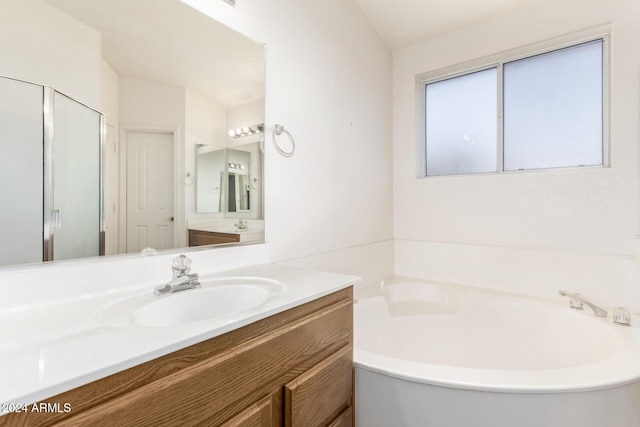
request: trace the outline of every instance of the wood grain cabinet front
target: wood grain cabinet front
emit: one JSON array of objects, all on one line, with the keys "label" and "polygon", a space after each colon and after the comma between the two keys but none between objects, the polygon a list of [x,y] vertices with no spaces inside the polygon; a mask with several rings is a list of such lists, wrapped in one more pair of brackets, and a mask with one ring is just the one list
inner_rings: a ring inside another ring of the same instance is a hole
[{"label": "wood grain cabinet front", "polygon": [[189,230],[189,247],[202,246],[216,244],[233,243],[240,242],[240,237],[238,234],[230,233],[210,232],[195,230]]},{"label": "wood grain cabinet front", "polygon": [[352,355],[352,347],[348,345],[321,362],[285,386],[285,426],[289,427],[296,426],[323,426],[328,425],[343,411],[351,405],[353,368]]},{"label": "wood grain cabinet front", "polygon": [[353,422],[353,308],[352,289],[348,288],[267,318],[233,331],[48,399],[47,402],[69,402],[73,411],[67,413],[14,413],[0,417],[0,425],[33,426],[65,425],[76,426],[185,426],[190,425],[259,427],[276,426],[310,427],[317,426],[351,426]]},{"label": "wood grain cabinet front", "polygon": [[278,419],[274,419],[274,400],[275,396],[269,396],[251,406],[222,424],[222,427],[268,427],[277,426]]}]

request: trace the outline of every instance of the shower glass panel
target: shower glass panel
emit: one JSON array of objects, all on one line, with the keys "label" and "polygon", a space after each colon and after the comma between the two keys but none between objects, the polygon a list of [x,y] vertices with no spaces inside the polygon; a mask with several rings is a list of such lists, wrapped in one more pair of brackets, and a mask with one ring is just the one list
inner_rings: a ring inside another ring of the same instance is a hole
[{"label": "shower glass panel", "polygon": [[0,247],[0,265],[8,265],[41,262],[43,258],[43,87],[15,80],[0,77],[0,198],[2,205],[0,212],[0,239],[3,243]]},{"label": "shower glass panel", "polygon": [[51,224],[53,230],[53,260],[60,260],[100,255],[101,209],[100,149],[101,145],[101,114],[55,91],[53,98],[53,127],[52,150],[54,162],[52,170],[52,189],[51,202],[52,218],[58,219]]}]

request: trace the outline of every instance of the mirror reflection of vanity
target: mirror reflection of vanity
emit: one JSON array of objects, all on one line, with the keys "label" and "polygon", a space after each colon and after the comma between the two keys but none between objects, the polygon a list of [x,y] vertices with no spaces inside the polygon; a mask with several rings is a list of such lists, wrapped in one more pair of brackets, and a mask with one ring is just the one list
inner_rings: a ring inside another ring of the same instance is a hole
[{"label": "mirror reflection of vanity", "polygon": [[[176,0],[32,0],[5,0],[0,21],[5,39],[13,42],[0,45],[0,123],[14,123],[11,136],[0,134],[4,190],[0,190],[2,199],[21,201],[10,213],[0,213],[0,266],[56,260],[188,247],[190,231],[226,234],[239,243],[264,241],[263,202],[263,157],[260,149],[264,119],[264,47]],[[78,199],[60,206],[72,194]],[[67,134],[70,144],[58,141]]]},{"label": "mirror reflection of vanity", "polygon": [[189,246],[199,246],[213,244],[240,243],[264,240],[264,229],[257,220],[261,219],[262,195],[261,187],[262,165],[262,154],[260,142],[237,145],[233,148],[212,147],[205,145],[196,147],[196,211],[201,214],[224,214],[226,218],[235,217],[233,225],[219,220],[205,221],[191,224],[189,228]]}]

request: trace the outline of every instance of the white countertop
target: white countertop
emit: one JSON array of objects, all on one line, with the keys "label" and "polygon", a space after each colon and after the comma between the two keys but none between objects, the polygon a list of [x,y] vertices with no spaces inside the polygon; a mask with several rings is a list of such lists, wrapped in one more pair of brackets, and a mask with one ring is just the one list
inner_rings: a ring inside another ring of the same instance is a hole
[{"label": "white countertop", "polygon": [[131,286],[50,305],[4,311],[0,315],[0,361],[2,368],[0,379],[0,403],[30,404],[53,396],[230,331],[345,288],[359,282],[358,277],[322,272],[296,269],[279,265],[263,265],[200,277],[202,282],[210,278],[249,276],[275,280],[284,284],[284,290],[259,307],[228,317],[166,327],[110,326],[99,321],[96,316],[103,308],[120,300],[153,291],[153,286]]}]

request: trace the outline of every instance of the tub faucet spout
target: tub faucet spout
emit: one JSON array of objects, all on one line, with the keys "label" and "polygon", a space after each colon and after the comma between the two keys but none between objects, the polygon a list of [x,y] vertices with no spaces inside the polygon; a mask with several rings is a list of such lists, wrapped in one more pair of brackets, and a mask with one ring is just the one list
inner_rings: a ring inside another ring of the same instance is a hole
[{"label": "tub faucet spout", "polygon": [[606,310],[590,302],[583,297],[579,294],[575,293],[570,293],[560,289],[559,293],[561,296],[565,296],[570,298],[570,308],[577,310],[583,310],[583,304],[585,304],[591,308],[596,316],[601,317],[607,317],[608,314]]}]

